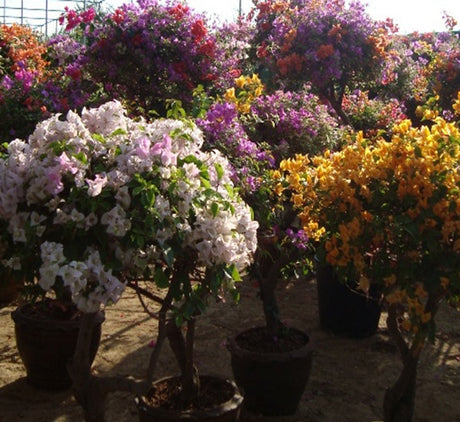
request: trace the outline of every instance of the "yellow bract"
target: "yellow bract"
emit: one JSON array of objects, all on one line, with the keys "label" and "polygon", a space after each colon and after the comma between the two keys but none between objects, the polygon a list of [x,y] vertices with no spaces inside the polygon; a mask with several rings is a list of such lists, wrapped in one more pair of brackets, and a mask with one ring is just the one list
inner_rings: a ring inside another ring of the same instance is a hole
[{"label": "yellow bract", "polygon": [[257,74],[253,74],[252,76],[242,75],[234,80],[236,87],[228,88],[224,95],[224,100],[235,104],[239,113],[246,114],[250,112],[252,102],[258,97],[262,95],[264,90],[264,86]]},{"label": "yellow bract", "polygon": [[[407,307],[409,318],[405,324],[414,333],[431,320],[432,316],[425,308],[427,298],[434,289],[447,289],[450,283],[447,277],[440,278],[434,288],[432,279],[424,286],[423,281],[410,279],[426,255],[436,254],[443,256],[444,251],[460,253],[460,122],[448,122],[435,112],[425,111],[425,117],[432,121],[431,126],[412,127],[411,120],[404,120],[394,127],[391,139],[366,140],[361,131],[342,150],[311,157],[298,155],[281,163],[276,176],[283,188],[289,192],[306,234],[323,245],[327,263],[347,270],[351,268],[358,277],[360,289],[367,290],[371,279],[369,269],[380,278],[388,303],[400,303]],[[460,115],[460,92],[453,108]]]}]

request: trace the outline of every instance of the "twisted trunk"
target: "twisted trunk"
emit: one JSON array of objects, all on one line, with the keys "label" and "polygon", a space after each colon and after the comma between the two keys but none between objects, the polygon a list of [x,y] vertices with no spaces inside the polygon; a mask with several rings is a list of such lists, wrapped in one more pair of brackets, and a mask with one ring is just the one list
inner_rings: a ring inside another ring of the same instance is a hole
[{"label": "twisted trunk", "polygon": [[147,383],[129,378],[115,377],[108,377],[102,378],[94,376],[91,372],[90,347],[93,330],[96,324],[97,313],[89,313],[83,315],[80,325],[79,334],[75,353],[68,365],[68,371],[73,383],[73,389],[74,395],[77,401],[83,408],[86,422],[105,422],[105,400],[108,394],[115,391],[127,391],[137,394],[143,393],[147,387]]},{"label": "twisted trunk", "polygon": [[193,318],[187,321],[187,330],[185,338],[181,329],[182,328],[177,326],[174,320],[168,321],[166,328],[168,340],[178,363],[181,373],[181,382],[182,386],[181,399],[181,407],[185,408],[195,401],[199,391],[200,387],[198,371],[194,364],[193,359],[194,336],[195,326],[195,319]]},{"label": "twisted trunk", "polygon": [[[415,404],[417,369],[420,356],[426,342],[427,337],[427,333],[426,329],[415,335],[411,344],[407,343],[400,330],[398,320],[402,315],[404,311],[402,305],[396,304],[391,304],[388,311],[387,326],[390,334],[397,346],[403,363],[403,368],[399,377],[393,386],[388,389],[385,394],[383,406],[384,414],[384,422],[411,422],[413,419]],[[444,293],[433,293],[429,295],[425,307],[424,312],[431,313],[433,319],[435,316]]]}]

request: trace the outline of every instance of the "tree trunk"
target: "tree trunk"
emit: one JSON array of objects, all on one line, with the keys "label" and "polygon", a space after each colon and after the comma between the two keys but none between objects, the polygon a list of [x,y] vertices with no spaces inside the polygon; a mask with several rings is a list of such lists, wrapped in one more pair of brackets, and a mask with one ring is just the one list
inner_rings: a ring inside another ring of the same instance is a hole
[{"label": "tree trunk", "polygon": [[279,309],[276,298],[275,290],[277,282],[278,275],[275,268],[274,271],[264,276],[260,275],[259,277],[264,277],[264,280],[259,280],[260,292],[263,305],[263,309],[266,325],[268,335],[272,337],[279,337],[282,328],[282,324],[280,320],[280,316]]},{"label": "tree trunk", "polygon": [[410,352],[409,353],[405,360],[403,369],[396,383],[386,391],[384,398],[384,422],[408,422],[412,421],[414,412],[418,358],[419,357],[413,357]]},{"label": "tree trunk", "polygon": [[387,325],[389,332],[396,344],[401,356],[403,364],[403,369],[398,379],[394,385],[385,392],[383,407],[384,413],[384,422],[411,422],[414,414],[417,368],[419,358],[425,342],[425,336],[414,338],[410,347],[406,342],[400,330],[398,319],[402,316],[404,311],[401,305],[395,304],[391,304],[388,311]]},{"label": "tree trunk", "polygon": [[276,289],[278,282],[281,277],[281,270],[288,263],[290,258],[286,254],[282,254],[278,248],[278,237],[273,233],[266,235],[262,235],[258,237],[259,247],[256,256],[256,273],[258,280],[260,292],[268,335],[272,337],[279,337],[284,326],[280,319],[279,309],[276,297]]},{"label": "tree trunk", "polygon": [[195,324],[195,320],[193,318],[187,322],[187,334],[185,338],[182,333],[181,328],[176,325],[174,320],[169,320],[167,324],[167,336],[171,347],[178,363],[181,373],[181,382],[182,386],[181,401],[181,406],[185,408],[195,401],[199,391],[199,378],[197,369],[194,365],[193,358],[193,344]]},{"label": "tree trunk", "polygon": [[91,373],[90,347],[91,343],[92,333],[97,321],[97,313],[83,314],[80,326],[76,349],[73,357],[67,366],[68,371],[73,383],[73,393],[78,403],[83,407],[85,422],[105,422],[105,399],[110,392],[117,391],[128,391],[137,395],[144,394],[150,384],[143,381],[138,381],[131,378],[113,377],[98,378]]},{"label": "tree trunk", "polygon": [[96,317],[96,313],[83,314],[80,326],[76,349],[73,358],[68,366],[68,370],[73,382],[74,395],[77,401],[83,408],[86,422],[90,422],[105,421],[105,406],[104,408],[105,397],[98,387],[95,378],[91,375],[90,352],[90,346],[92,334],[95,325]]},{"label": "tree trunk", "polygon": [[[411,422],[414,414],[416,386],[417,368],[419,359],[427,338],[427,334],[426,327],[420,327],[419,333],[414,335],[410,347],[403,337],[399,325],[398,320],[403,314],[404,310],[402,306],[398,304],[390,304],[388,311],[387,326],[390,334],[396,344],[401,356],[403,363],[403,369],[398,379],[394,385],[386,391],[384,398],[384,422]],[[439,307],[441,301],[445,295],[445,290],[438,290],[440,291],[430,292],[424,308],[424,313],[430,313],[432,318],[434,319]]]}]

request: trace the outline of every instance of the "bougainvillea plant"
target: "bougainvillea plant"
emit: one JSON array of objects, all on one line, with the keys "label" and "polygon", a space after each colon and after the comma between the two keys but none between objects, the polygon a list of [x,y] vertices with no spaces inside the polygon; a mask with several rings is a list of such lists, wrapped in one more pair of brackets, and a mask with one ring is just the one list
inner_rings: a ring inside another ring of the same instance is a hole
[{"label": "bougainvillea plant", "polygon": [[355,131],[363,131],[365,137],[369,138],[384,133],[391,138],[391,131],[394,125],[407,118],[404,104],[395,98],[388,99],[379,97],[369,98],[369,91],[356,90],[350,93],[345,93],[342,103],[342,108],[349,118],[349,121]]},{"label": "bougainvillea plant", "polygon": [[[0,258],[3,265],[21,274],[31,294],[41,297],[53,291],[58,295],[64,290],[70,291],[72,300],[85,315],[81,326],[91,331],[93,319],[100,308],[118,301],[127,283],[139,279],[148,280],[165,293],[161,302],[159,336],[147,377],[148,385],[152,381],[154,366],[164,340],[166,323],[175,332],[174,339],[182,335],[180,328],[187,324],[189,334],[193,332],[197,316],[204,311],[210,298],[221,298],[226,293],[237,295],[235,284],[240,278],[239,273],[250,264],[257,245],[257,222],[253,220],[251,210],[234,188],[227,159],[216,150],[206,152],[202,150],[203,135],[192,122],[162,119],[150,123],[129,119],[120,103],[112,101],[94,109],[84,109],[81,116],[70,111],[63,121],[58,114],[40,123],[27,141],[15,140],[8,145],[7,153],[0,158]],[[88,361],[81,363],[90,345],[80,342],[71,372],[78,399],[87,412],[102,408],[108,382],[96,380],[88,384],[91,375]],[[182,342],[171,344],[179,349],[174,356],[186,356],[186,364],[178,363],[183,372],[183,402],[194,401],[198,387],[193,357],[193,333]],[[93,416],[92,420],[104,420]]]},{"label": "bougainvillea plant", "polygon": [[0,112],[2,116],[0,120],[0,141],[9,141],[15,138],[29,135],[39,120],[47,116],[47,111],[39,92],[35,88],[37,84],[44,80],[48,63],[43,57],[47,47],[39,38],[38,34],[28,27],[17,24],[7,25],[0,26]]},{"label": "bougainvillea plant", "polygon": [[327,100],[345,122],[348,120],[341,107],[345,89],[365,88],[366,84],[373,83],[380,77],[382,68],[385,61],[389,34],[391,26],[389,22],[379,22],[372,20],[361,3],[356,1],[346,5],[344,0],[288,0],[255,2],[258,13],[256,17],[256,33],[254,40],[257,44],[256,54],[262,64],[266,66],[272,84],[295,90],[305,83],[311,83],[314,91]]},{"label": "bougainvillea plant", "polygon": [[296,91],[287,91],[279,90],[258,96],[252,103],[249,112],[241,117],[247,132],[252,140],[258,143],[264,142],[269,145],[277,163],[297,153],[314,155],[322,152],[326,149],[337,149],[343,141],[346,128],[340,126],[333,110],[321,102],[317,95],[313,94],[310,86],[306,85]]},{"label": "bougainvillea plant", "polygon": [[359,132],[354,142],[337,152],[314,157],[298,156],[283,162],[275,175],[279,180],[279,191],[289,190],[307,234],[318,241],[317,255],[322,263],[332,266],[344,280],[357,281],[361,290],[368,291],[371,282],[381,286],[388,309],[387,327],[398,348],[403,362],[403,369],[398,380],[386,393],[384,403],[384,422],[412,420],[416,382],[417,363],[426,341],[434,339],[436,313],[442,300],[458,301],[460,292],[460,143],[459,120],[460,96],[454,105],[458,121],[450,123],[436,116],[431,127],[413,128],[409,119],[394,127],[391,141],[381,140],[369,142]]},{"label": "bougainvillea plant", "polygon": [[75,16],[76,22],[70,27],[83,26],[84,41],[87,46],[85,67],[95,82],[101,83],[109,95],[123,101],[132,112],[146,116],[153,112],[166,117],[166,99],[181,100],[183,106],[187,111],[193,98],[193,90],[199,85],[207,86],[217,77],[213,67],[216,45],[215,37],[209,32],[206,16],[194,12],[186,5],[171,1],[162,4],[155,0],[142,0],[137,3],[124,4],[113,12],[101,16],[99,20],[85,22],[80,13]]}]

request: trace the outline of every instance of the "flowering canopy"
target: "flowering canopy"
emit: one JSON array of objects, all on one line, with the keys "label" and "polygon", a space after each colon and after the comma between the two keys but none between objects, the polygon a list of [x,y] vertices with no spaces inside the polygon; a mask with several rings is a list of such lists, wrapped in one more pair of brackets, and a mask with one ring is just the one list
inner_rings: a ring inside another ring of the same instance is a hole
[{"label": "flowering canopy", "polygon": [[0,123],[0,139],[7,142],[17,136],[27,135],[44,115],[43,101],[34,94],[33,90],[34,86],[45,78],[46,71],[48,64],[43,57],[46,47],[39,39],[38,34],[27,27],[16,24],[8,25],[2,24],[0,28],[0,112],[2,116]]},{"label": "flowering canopy", "polygon": [[[192,299],[193,305],[186,309],[187,315],[202,305],[200,298],[206,293],[218,294],[224,288],[233,289],[232,280],[239,278],[237,273],[250,263],[256,247],[257,223],[252,220],[250,210],[233,189],[227,160],[217,151],[202,152],[203,136],[194,124],[175,120],[135,121],[128,118],[120,103],[113,101],[95,109],[84,109],[81,116],[69,111],[64,121],[56,115],[38,125],[28,141],[15,140],[9,144],[7,153],[0,160],[0,193],[1,263],[23,274],[27,282],[32,283],[35,277],[42,291],[67,287],[71,290],[73,299],[80,309],[89,312],[97,310],[100,305],[117,302],[129,278],[153,276],[159,287],[166,288],[171,272],[184,271],[181,290],[174,292],[174,300]],[[189,275],[199,267],[203,267],[210,276],[202,283],[194,283]]]},{"label": "flowering canopy", "polygon": [[[460,288],[460,133],[457,125],[437,117],[432,127],[413,128],[407,119],[394,127],[391,141],[379,140],[372,145],[358,133],[355,141],[340,151],[310,158],[301,155],[283,162],[275,176],[279,178],[281,191],[287,187],[292,193],[292,200],[297,208],[307,234],[322,242],[317,254],[321,259],[358,282],[362,290],[368,290],[370,282],[381,283],[388,303],[398,302],[408,305],[409,319],[407,325],[417,330],[421,325],[430,323],[431,315],[425,311],[424,300],[429,294],[435,298],[458,295]],[[460,111],[460,96],[454,108]]]},{"label": "flowering canopy", "polygon": [[355,88],[367,81],[374,81],[379,74],[386,54],[388,28],[386,23],[373,21],[365,12],[363,4],[353,1],[346,7],[344,0],[286,0],[257,2],[258,14],[256,18],[256,28],[255,41],[258,42],[257,56],[271,71],[275,80],[292,90],[309,81],[319,93],[330,101],[334,108],[339,112],[345,87]]},{"label": "flowering canopy", "polygon": [[187,6],[169,1],[164,5],[154,0],[139,0],[138,4],[132,3],[123,5],[113,13],[103,17],[102,22],[86,26],[85,35],[88,46],[86,67],[95,81],[103,83],[106,91],[121,100],[125,100],[130,107],[144,113],[154,110],[163,115],[166,100],[174,98],[183,101],[184,106],[192,100],[192,91],[200,84],[207,84],[215,78],[212,65],[215,54],[215,38],[208,31],[205,17],[195,13]]}]

